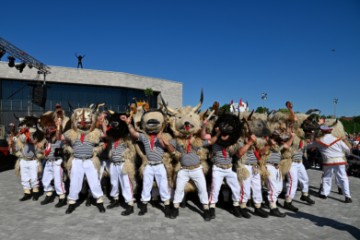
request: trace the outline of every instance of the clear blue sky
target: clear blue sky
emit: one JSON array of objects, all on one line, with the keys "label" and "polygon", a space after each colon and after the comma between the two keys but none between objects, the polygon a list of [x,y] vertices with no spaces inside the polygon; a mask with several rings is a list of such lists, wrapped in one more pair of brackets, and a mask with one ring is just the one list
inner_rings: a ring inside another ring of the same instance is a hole
[{"label": "clear blue sky", "polygon": [[[42,0],[32,1],[1,1],[0,36],[9,41],[47,65],[76,67],[75,52],[87,55],[83,61],[84,68],[123,72],[183,82],[183,105],[194,105],[198,102],[201,88],[204,88],[204,109],[210,106],[216,99],[222,105],[232,100],[238,102],[240,98],[249,102],[250,108],[256,108],[263,105],[271,109],[283,108],[286,100],[292,101],[296,111],[305,111],[311,108],[320,108],[325,115],[334,114],[333,98],[339,98],[336,108],[336,116],[349,116],[360,115],[360,0],[246,0],[128,0],[46,1]],[[261,99],[261,92],[268,93],[268,98],[264,103]]]}]

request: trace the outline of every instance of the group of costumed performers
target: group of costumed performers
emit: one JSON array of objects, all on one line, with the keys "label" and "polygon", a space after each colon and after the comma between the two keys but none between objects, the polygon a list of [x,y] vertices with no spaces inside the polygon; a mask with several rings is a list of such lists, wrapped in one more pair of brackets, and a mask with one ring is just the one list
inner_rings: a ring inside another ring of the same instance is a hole
[{"label": "group of costumed performers", "polygon": [[[79,194],[84,191],[93,199],[92,203],[102,214],[106,209],[114,209],[120,206],[125,206],[120,215],[127,216],[134,213],[134,206],[138,201],[139,217],[148,213],[148,203],[159,195],[165,218],[176,219],[179,215],[179,207],[186,199],[186,194],[197,193],[204,220],[209,221],[216,218],[216,208],[222,193],[226,201],[225,192],[231,190],[231,200],[227,199],[231,212],[235,217],[250,218],[252,214],[264,218],[271,216],[284,218],[287,214],[280,212],[278,198],[283,191],[286,197],[282,208],[295,212],[299,209],[292,204],[299,187],[301,191],[300,199],[310,205],[316,204],[309,196],[309,178],[303,163],[307,150],[311,148],[318,148],[323,158],[324,172],[319,196],[324,199],[330,194],[332,175],[335,174],[345,197],[345,203],[351,203],[350,189],[345,167],[346,163],[345,154],[349,154],[349,149],[338,130],[333,136],[330,132],[336,127],[343,131],[337,121],[330,126],[325,125],[324,120],[314,121],[314,115],[294,113],[292,103],[286,102],[287,113],[276,113],[272,116],[230,113],[213,108],[211,112],[199,112],[204,98],[201,92],[200,102],[195,107],[189,106],[173,109],[167,105],[161,96],[162,104],[160,109],[150,109],[148,104],[137,106],[131,105],[130,110],[119,113],[106,109],[99,111],[99,105],[74,109],[70,106],[72,113],[70,120],[58,104],[55,111],[44,113],[40,118],[28,116],[20,120],[18,132],[9,139],[11,150],[17,156],[16,173],[20,175],[24,194],[20,201],[37,200],[44,193],[41,205],[51,204],[59,196],[55,207],[60,208],[67,205],[66,214],[71,214],[79,205]],[[107,189],[102,185],[102,180],[105,175],[111,187]],[[104,194],[109,195],[110,203],[104,208]],[[254,212],[247,208],[253,206]]]}]

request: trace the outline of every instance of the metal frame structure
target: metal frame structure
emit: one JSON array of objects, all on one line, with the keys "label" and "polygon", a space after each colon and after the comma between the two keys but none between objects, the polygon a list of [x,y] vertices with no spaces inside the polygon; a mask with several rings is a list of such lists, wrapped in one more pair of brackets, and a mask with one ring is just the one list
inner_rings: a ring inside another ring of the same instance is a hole
[{"label": "metal frame structure", "polygon": [[8,55],[13,57],[24,63],[30,68],[34,67],[38,70],[38,74],[44,74],[44,81],[45,79],[47,74],[50,74],[50,67],[46,66],[45,64],[39,61],[25,52],[4,39],[0,37],[0,49],[1,49],[6,52],[3,54],[8,54]]}]

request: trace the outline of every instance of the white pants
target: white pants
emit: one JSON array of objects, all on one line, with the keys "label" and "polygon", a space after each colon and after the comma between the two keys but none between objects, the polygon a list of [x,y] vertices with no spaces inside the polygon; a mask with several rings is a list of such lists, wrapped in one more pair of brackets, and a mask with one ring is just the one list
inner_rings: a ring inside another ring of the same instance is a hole
[{"label": "white pants", "polygon": [[263,200],[262,196],[262,192],[261,177],[258,171],[254,171],[254,169],[252,165],[245,165],[245,168],[248,170],[250,174],[248,178],[242,181],[241,186],[240,203],[247,203],[248,201],[251,197],[251,189],[252,191],[252,197],[255,204],[261,204]]},{"label": "white pants", "polygon": [[327,196],[330,194],[332,182],[332,176],[334,172],[336,175],[337,181],[342,189],[345,197],[351,197],[350,192],[349,184],[349,180],[346,171],[346,166],[344,165],[336,165],[332,166],[323,166],[323,171],[324,171],[323,175],[322,184],[321,194]]},{"label": "white pants", "polygon": [[[62,160],[63,159],[58,159],[55,161],[46,161],[45,167],[43,173],[42,182],[44,189],[45,193],[46,192],[54,191],[55,186],[56,193],[59,195],[66,194],[65,187],[63,180],[63,170],[61,166]],[[51,184],[52,179],[53,181],[54,179],[54,187]]]},{"label": "white pants", "polygon": [[288,173],[287,173],[286,194],[286,198],[293,199],[294,199],[297,189],[298,183],[300,184],[302,193],[308,193],[309,189],[309,180],[307,172],[303,164],[304,163],[292,162],[292,164]]},{"label": "white pants", "polygon": [[68,199],[74,201],[78,200],[80,191],[81,191],[84,178],[85,174],[89,185],[91,192],[92,196],[97,199],[103,196],[103,194],[100,183],[98,172],[95,167],[91,159],[83,160],[75,158],[72,161],[72,166],[70,175],[71,177],[69,194]]},{"label": "white pants", "polygon": [[281,192],[283,188],[283,181],[281,173],[279,169],[274,166],[270,164],[266,164],[266,167],[270,175],[269,176],[267,180],[268,195],[268,199],[270,203],[276,203],[279,195]]},{"label": "white pants", "polygon": [[30,160],[20,159],[20,165],[21,183],[22,185],[24,190],[27,189],[37,188],[39,187],[38,170],[39,163],[38,160]]},{"label": "white pants", "polygon": [[158,187],[161,199],[164,202],[170,200],[170,192],[169,185],[168,183],[166,170],[164,164],[160,164],[158,165],[152,166],[148,164],[144,169],[143,176],[143,187],[141,195],[141,200],[142,202],[146,202],[150,201],[151,197],[151,192],[153,185],[154,177]]},{"label": "white pants", "polygon": [[176,186],[173,203],[175,204],[180,203],[181,203],[184,197],[184,190],[186,183],[190,180],[192,180],[195,184],[197,188],[200,201],[203,204],[209,204],[209,202],[206,184],[205,176],[203,172],[202,167],[197,167],[199,168],[191,169],[193,170],[182,169],[178,171],[176,181]]},{"label": "white pants", "polygon": [[124,163],[118,164],[110,163],[110,180],[112,188],[111,191],[110,196],[116,199],[118,199],[119,195],[119,181],[120,183],[121,191],[126,203],[128,203],[134,200],[133,197],[133,187],[129,178],[128,174],[123,173],[123,169]]},{"label": "white pants", "polygon": [[237,174],[233,171],[232,172],[232,168],[227,169],[223,169],[218,167],[214,165],[213,167],[212,176],[212,185],[210,195],[209,203],[212,204],[216,204],[218,201],[218,195],[224,179],[225,177],[227,185],[231,188],[232,194],[232,198],[233,202],[239,202],[240,194],[240,186],[237,178]]},{"label": "white pants", "polygon": [[105,169],[106,170],[111,171],[109,170],[110,168],[110,160],[100,160],[101,165],[100,168],[100,181],[103,177]]}]

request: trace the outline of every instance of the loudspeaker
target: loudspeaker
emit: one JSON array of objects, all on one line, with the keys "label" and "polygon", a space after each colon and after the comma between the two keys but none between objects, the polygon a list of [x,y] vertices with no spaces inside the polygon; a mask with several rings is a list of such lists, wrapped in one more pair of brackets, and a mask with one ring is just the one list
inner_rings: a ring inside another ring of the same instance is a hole
[{"label": "loudspeaker", "polygon": [[37,105],[43,108],[45,108],[46,101],[47,97],[47,86],[45,85],[37,85],[33,87],[32,98],[32,102]]}]

